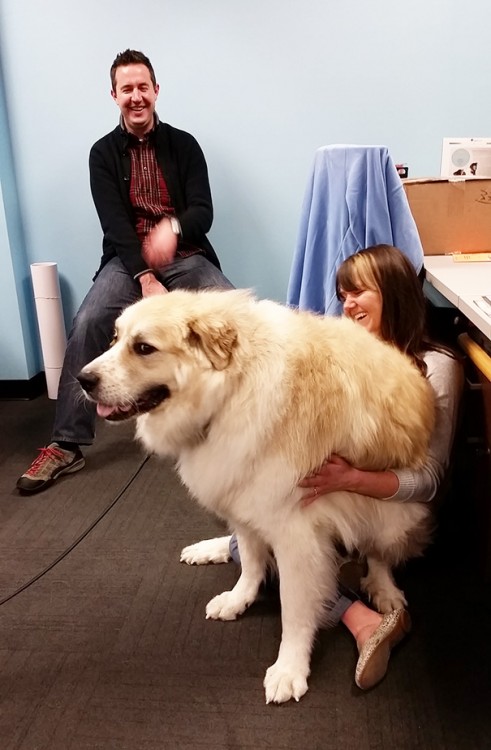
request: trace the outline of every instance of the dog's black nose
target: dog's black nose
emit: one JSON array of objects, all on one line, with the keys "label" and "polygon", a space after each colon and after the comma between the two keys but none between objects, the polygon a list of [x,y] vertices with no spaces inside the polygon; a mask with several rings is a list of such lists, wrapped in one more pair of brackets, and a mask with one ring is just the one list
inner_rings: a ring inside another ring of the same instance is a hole
[{"label": "dog's black nose", "polygon": [[78,374],[77,379],[85,392],[91,393],[98,384],[99,382],[99,376],[91,371],[85,371],[83,370]]}]

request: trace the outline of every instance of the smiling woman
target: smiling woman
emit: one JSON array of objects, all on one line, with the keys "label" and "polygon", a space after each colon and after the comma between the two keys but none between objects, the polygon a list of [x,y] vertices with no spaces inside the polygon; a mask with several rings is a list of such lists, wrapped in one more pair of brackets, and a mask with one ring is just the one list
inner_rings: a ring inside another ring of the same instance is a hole
[{"label": "smiling woman", "polygon": [[382,308],[382,298],[379,290],[375,289],[361,289],[354,291],[346,291],[341,288],[339,296],[343,304],[343,311],[345,316],[351,318],[364,327],[370,332],[379,335],[381,326]]},{"label": "smiling woman", "polygon": [[365,249],[346,259],[338,270],[336,281],[336,295],[343,304],[343,313],[362,325],[368,330],[388,342],[393,344],[411,357],[417,366],[425,372],[422,351],[432,347],[425,334],[426,318],[426,308],[420,280],[411,263],[401,251],[391,245],[379,245]]}]

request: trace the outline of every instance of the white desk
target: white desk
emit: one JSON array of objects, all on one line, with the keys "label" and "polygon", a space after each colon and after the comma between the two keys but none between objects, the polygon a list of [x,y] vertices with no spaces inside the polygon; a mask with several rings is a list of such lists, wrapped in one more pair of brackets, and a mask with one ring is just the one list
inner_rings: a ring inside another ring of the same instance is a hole
[{"label": "white desk", "polygon": [[[461,333],[458,337],[458,343],[475,367],[480,391],[474,391],[477,402],[466,401],[468,411],[463,423],[470,425],[480,425],[483,412],[485,426],[481,437],[480,427],[476,434],[469,433],[473,438],[474,450],[470,464],[471,468],[466,478],[470,485],[476,516],[476,534],[479,562],[482,567],[486,581],[491,577],[491,512],[489,504],[489,486],[491,471],[490,457],[491,451],[491,358],[481,346],[466,333]],[[479,330],[491,340],[491,317],[474,304],[474,299],[484,295],[491,299],[491,262],[456,263],[451,256],[425,256],[426,281],[445,297]],[[478,441],[483,438],[482,446],[474,441],[477,434]]]},{"label": "white desk", "polygon": [[451,256],[425,256],[424,263],[427,281],[454,305],[483,333],[491,340],[491,317],[481,310],[473,301],[478,297],[486,294],[491,300],[491,262],[487,261],[483,262],[456,263]]}]

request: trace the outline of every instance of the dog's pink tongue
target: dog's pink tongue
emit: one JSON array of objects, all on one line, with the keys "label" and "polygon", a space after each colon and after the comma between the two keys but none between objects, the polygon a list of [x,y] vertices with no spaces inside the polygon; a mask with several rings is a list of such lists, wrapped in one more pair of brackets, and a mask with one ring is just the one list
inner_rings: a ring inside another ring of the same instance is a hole
[{"label": "dog's pink tongue", "polygon": [[116,411],[115,407],[106,406],[106,405],[99,403],[97,403],[97,412],[100,417],[105,418],[112,414],[112,413]]}]

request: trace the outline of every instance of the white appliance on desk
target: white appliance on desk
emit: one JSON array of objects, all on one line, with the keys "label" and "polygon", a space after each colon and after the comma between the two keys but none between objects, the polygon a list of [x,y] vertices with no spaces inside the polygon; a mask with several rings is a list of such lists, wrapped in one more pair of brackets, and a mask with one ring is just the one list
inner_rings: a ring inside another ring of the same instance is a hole
[{"label": "white appliance on desk", "polygon": [[462,177],[469,179],[491,178],[491,138],[455,138],[443,137],[441,167],[441,177],[448,179]]}]

